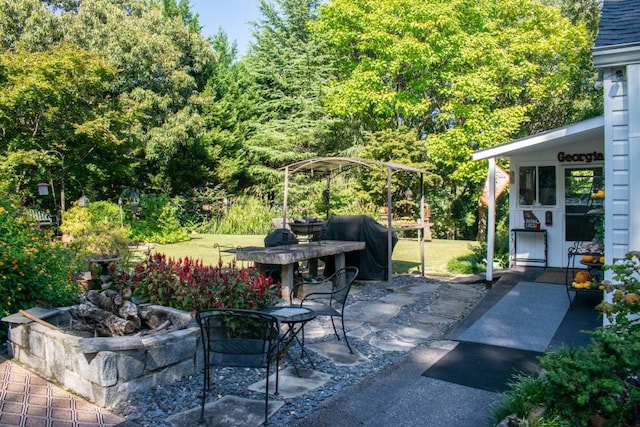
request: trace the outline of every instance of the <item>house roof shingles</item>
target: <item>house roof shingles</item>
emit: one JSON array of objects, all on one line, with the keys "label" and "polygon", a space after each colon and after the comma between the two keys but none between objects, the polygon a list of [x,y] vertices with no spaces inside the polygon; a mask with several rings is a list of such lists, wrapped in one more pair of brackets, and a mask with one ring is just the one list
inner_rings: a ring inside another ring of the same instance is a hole
[{"label": "house roof shingles", "polygon": [[612,46],[632,45],[640,43],[640,0],[605,0],[602,9],[598,36],[594,48],[604,48]]}]

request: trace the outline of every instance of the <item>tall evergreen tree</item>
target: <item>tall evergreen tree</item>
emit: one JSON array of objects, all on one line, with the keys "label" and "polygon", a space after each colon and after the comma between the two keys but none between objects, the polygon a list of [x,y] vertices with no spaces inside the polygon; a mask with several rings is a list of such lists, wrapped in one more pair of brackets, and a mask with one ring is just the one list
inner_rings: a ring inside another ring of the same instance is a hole
[{"label": "tall evergreen tree", "polygon": [[322,46],[322,39],[311,34],[308,22],[315,20],[320,0],[277,0],[273,3],[261,0],[260,5],[262,20],[254,24],[256,43],[252,46],[246,59],[248,69],[255,81],[256,93],[254,112],[256,119],[253,123],[246,143],[250,162],[250,174],[255,178],[255,182],[267,187],[280,186],[281,176],[275,172],[277,168],[294,161],[322,153],[330,153],[337,148],[331,136],[332,127],[336,122],[323,111],[323,102],[330,72],[330,61]]},{"label": "tall evergreen tree", "polygon": [[212,165],[212,177],[216,184],[221,184],[228,192],[235,192],[251,185],[252,180],[248,173],[249,165],[244,144],[256,102],[253,81],[247,69],[245,62],[237,60],[237,43],[230,43],[226,34],[221,31],[209,39],[215,53],[216,59],[206,87],[203,96],[206,101],[203,108],[207,132],[205,137]]}]

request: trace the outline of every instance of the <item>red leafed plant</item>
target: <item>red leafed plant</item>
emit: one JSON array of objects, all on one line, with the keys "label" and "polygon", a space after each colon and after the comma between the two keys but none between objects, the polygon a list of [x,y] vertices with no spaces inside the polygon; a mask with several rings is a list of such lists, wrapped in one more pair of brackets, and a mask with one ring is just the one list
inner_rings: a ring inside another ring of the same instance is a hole
[{"label": "red leafed plant", "polygon": [[279,285],[253,268],[237,269],[235,263],[225,268],[220,261],[217,266],[203,265],[202,261],[189,258],[175,260],[163,254],[148,254],[146,260],[135,266],[132,272],[118,271],[113,275],[113,287],[117,289],[128,287],[137,295],[144,297],[151,303],[189,311],[211,308],[232,308],[261,309],[273,305],[279,301],[280,297]]}]

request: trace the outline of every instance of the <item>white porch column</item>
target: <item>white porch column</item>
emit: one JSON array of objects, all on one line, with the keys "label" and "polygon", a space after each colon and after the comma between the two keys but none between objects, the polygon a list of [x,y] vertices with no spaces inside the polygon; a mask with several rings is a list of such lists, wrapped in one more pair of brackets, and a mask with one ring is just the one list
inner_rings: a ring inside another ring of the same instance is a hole
[{"label": "white porch column", "polygon": [[391,167],[387,167],[387,205],[388,209],[387,220],[387,267],[388,271],[387,274],[387,281],[391,284],[393,271],[392,266],[392,250],[393,252],[392,244],[393,238],[392,215],[392,174]]},{"label": "white porch column", "polygon": [[282,228],[286,228],[287,224],[287,214],[288,202],[289,180],[289,168],[287,165],[285,168],[284,190],[283,201],[283,215]]},{"label": "white porch column", "polygon": [[488,160],[488,200],[487,231],[487,254],[486,281],[488,285],[491,285],[493,281],[493,263],[494,255],[495,233],[496,203],[495,190],[495,174],[496,164],[495,157],[490,157]]}]

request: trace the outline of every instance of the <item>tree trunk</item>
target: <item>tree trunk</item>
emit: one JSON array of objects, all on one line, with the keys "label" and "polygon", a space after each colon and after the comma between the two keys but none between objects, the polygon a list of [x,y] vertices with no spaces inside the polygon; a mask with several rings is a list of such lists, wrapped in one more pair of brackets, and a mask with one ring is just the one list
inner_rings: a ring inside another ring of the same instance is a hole
[{"label": "tree trunk", "polygon": [[167,320],[165,313],[160,313],[148,306],[144,306],[139,309],[140,316],[145,322],[146,325],[151,329],[155,329],[159,327],[163,323]]},{"label": "tree trunk", "polygon": [[141,321],[138,314],[138,309],[137,305],[132,302],[128,300],[124,300],[122,304],[119,308],[117,315],[122,318],[133,322],[136,324],[136,328],[139,328],[141,325]]},{"label": "tree trunk", "polygon": [[98,292],[94,290],[89,290],[86,295],[87,300],[102,309],[110,312],[114,314],[118,311],[117,307],[113,299],[108,296],[106,292]]},{"label": "tree trunk", "polygon": [[482,204],[478,204],[478,222],[477,241],[482,242],[486,241],[487,235],[487,207]]}]

